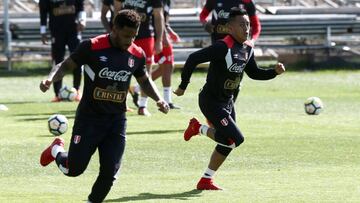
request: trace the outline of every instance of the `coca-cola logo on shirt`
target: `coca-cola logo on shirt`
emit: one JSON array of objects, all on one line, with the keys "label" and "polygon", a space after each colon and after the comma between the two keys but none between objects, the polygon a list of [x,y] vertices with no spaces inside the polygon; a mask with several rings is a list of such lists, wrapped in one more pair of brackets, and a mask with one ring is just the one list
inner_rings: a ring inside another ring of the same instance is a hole
[{"label": "coca-cola logo on shirt", "polygon": [[124,5],[127,6],[135,7],[140,8],[145,8],[146,4],[146,0],[125,0]]},{"label": "coca-cola logo on shirt", "polygon": [[243,71],[246,65],[244,62],[244,64],[240,64],[234,63],[229,67],[228,68],[229,72],[240,73]]},{"label": "coca-cola logo on shirt", "polygon": [[132,72],[123,70],[117,71],[110,71],[108,67],[104,67],[106,68],[101,69],[99,73],[99,77],[101,78],[105,78],[111,80],[124,82],[128,81],[131,75],[131,73]]},{"label": "coca-cola logo on shirt", "polygon": [[229,14],[231,13],[227,12],[223,11],[225,10],[220,10],[218,13],[218,18],[222,18],[227,19],[229,18]]}]

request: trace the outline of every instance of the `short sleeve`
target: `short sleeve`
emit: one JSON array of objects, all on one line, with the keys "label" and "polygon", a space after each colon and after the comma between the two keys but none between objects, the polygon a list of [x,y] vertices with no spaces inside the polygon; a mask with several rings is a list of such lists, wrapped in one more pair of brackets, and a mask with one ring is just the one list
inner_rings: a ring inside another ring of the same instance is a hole
[{"label": "short sleeve", "polygon": [[154,8],[159,8],[163,7],[162,0],[151,0],[151,6]]},{"label": "short sleeve", "polygon": [[253,1],[248,1],[250,2],[244,3],[245,10],[246,10],[249,17],[251,16],[255,16],[256,14],[256,7]]},{"label": "short sleeve", "polygon": [[73,61],[79,66],[86,64],[88,64],[87,63],[89,59],[91,50],[91,41],[89,40],[85,40],[81,42],[77,48],[70,56]]},{"label": "short sleeve", "polygon": [[102,3],[107,6],[111,6],[113,4],[113,0],[103,0]]},{"label": "short sleeve", "polygon": [[204,7],[205,8],[209,11],[212,11],[214,8],[215,10],[216,4],[215,0],[206,0]]},{"label": "short sleeve", "polygon": [[139,64],[137,68],[134,72],[134,74],[133,72],[134,77],[138,78],[144,76],[146,73],[145,59],[145,55],[144,57],[140,58]]}]

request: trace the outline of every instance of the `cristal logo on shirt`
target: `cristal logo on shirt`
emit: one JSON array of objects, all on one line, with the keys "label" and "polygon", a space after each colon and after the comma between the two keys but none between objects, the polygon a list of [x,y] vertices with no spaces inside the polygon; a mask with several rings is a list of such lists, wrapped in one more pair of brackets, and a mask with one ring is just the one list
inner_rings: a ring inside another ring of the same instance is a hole
[{"label": "cristal logo on shirt", "polygon": [[108,67],[104,67],[106,68],[101,69],[99,73],[99,77],[101,78],[105,78],[111,80],[124,82],[128,81],[131,75],[131,72],[129,71],[124,70],[116,71],[110,71]]}]

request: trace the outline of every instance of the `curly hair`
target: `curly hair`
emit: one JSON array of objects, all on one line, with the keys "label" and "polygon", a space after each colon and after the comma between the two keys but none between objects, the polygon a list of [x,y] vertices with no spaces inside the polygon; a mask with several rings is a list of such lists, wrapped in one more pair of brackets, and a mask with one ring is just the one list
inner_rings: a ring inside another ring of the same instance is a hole
[{"label": "curly hair", "polygon": [[125,9],[118,12],[113,21],[114,26],[116,26],[120,28],[123,28],[124,26],[132,28],[137,28],[140,26],[141,20],[140,16],[139,15],[136,11],[132,10]]}]

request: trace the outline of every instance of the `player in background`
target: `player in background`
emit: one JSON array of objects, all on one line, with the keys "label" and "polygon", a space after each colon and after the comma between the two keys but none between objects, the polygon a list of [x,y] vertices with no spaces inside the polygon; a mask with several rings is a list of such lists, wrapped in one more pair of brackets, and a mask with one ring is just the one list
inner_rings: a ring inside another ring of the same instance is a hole
[{"label": "player in background", "polygon": [[[114,12],[114,0],[104,0],[102,1],[101,16],[101,20],[102,24],[105,29],[107,33],[110,33],[112,29],[113,24]],[[138,106],[139,92],[136,92],[134,86],[130,86],[129,88],[129,92],[132,97],[133,102],[137,108]],[[109,11],[110,13],[110,17],[108,20],[107,15]],[[128,111],[132,111],[134,110],[128,107],[127,110]]]},{"label": "player in background", "polygon": [[[115,0],[114,2],[115,12],[122,9],[131,9],[135,10],[140,14],[141,18],[141,24],[139,29],[139,33],[135,39],[134,43],[143,49],[145,53],[146,57],[146,64],[147,70],[150,74],[152,71],[151,66],[152,68],[153,58],[154,54],[158,54],[163,50],[162,42],[164,30],[164,21],[162,0],[149,0],[145,1],[131,0]],[[139,107],[138,112],[139,115],[149,116],[151,115],[147,109],[147,96],[142,92],[138,103]],[[154,23],[155,29],[152,26],[152,20]],[[154,33],[154,29],[155,30],[156,34]]]},{"label": "player in background", "polygon": [[[40,20],[40,29],[41,39],[43,44],[48,44],[48,39],[46,33],[48,15],[49,17],[49,27],[51,38],[51,51],[53,64],[57,64],[64,60],[65,54],[65,47],[68,46],[70,53],[73,52],[78,45],[81,39],[80,32],[84,30],[86,23],[86,14],[84,10],[84,0],[59,0],[55,1],[51,0],[39,0]],[[73,86],[77,91],[77,95],[74,101],[80,101],[81,95],[79,90],[81,81],[82,69],[78,68],[73,70]],[[62,80],[58,80],[54,85],[55,96],[52,100],[52,102],[60,102],[59,92],[62,86]]]},{"label": "player in background", "polygon": [[[226,0],[207,0],[200,14],[200,21],[203,25],[206,31],[211,34],[212,44],[216,42],[217,40],[222,39],[226,36],[228,32],[228,28],[227,24],[230,10],[234,7],[238,7],[246,10],[250,20],[250,32],[251,36],[250,41],[253,45],[258,38],[260,34],[261,30],[261,25],[258,17],[256,13],[256,9],[255,4],[253,0],[234,0],[230,1]],[[240,88],[234,93],[234,101],[236,101]],[[207,18],[211,11],[212,13],[211,23],[207,19]]]},{"label": "player in background", "polygon": [[202,190],[220,190],[221,188],[213,183],[213,176],[233,149],[237,147],[245,140],[240,130],[236,125],[236,117],[233,98],[235,92],[238,88],[245,72],[251,78],[257,80],[269,80],[284,72],[285,68],[283,64],[277,63],[274,69],[262,69],[258,67],[254,57],[253,48],[253,44],[247,39],[250,31],[250,22],[245,10],[235,7],[230,10],[229,15],[228,30],[229,34],[223,39],[206,48],[200,50],[191,54],[185,63],[181,77],[181,83],[178,88],[174,93],[179,96],[183,95],[189,83],[193,71],[198,64],[210,61],[206,82],[199,94],[199,106],[203,114],[213,127],[202,124],[195,118],[191,119],[187,128],[184,133],[184,137],[185,141],[189,141],[193,136],[199,135],[204,135],[215,141],[217,144],[211,156],[209,164],[202,177],[197,184],[197,189]]},{"label": "player in background", "polygon": [[132,43],[137,34],[141,17],[134,10],[122,10],[115,16],[113,29],[111,33],[102,35],[81,42],[78,48],[66,59],[52,69],[47,78],[40,83],[40,89],[44,92],[48,90],[53,82],[59,81],[63,77],[65,69],[75,69],[85,64],[84,91],[83,97],[78,106],[74,123],[70,146],[67,154],[64,149],[64,140],[59,137],[54,140],[51,145],[42,152],[40,159],[40,165],[46,166],[55,160],[60,170],[67,176],[73,177],[78,176],[84,172],[94,152],[98,150],[99,154],[100,170],[97,178],[88,197],[88,202],[99,203],[103,201],[110,190],[120,167],[122,156],[125,148],[126,134],[126,97],[132,75],[134,75],[143,90],[150,97],[155,100],[160,111],[167,113],[169,109],[168,105],[160,96],[156,87],[146,72],[145,63],[145,56],[142,49]]},{"label": "player in background", "polygon": [[[110,33],[112,29],[113,24],[114,12],[114,0],[104,0],[102,1],[101,16],[100,16],[102,24],[105,29],[107,33]],[[110,13],[110,17],[108,20],[107,15],[109,11]]]},{"label": "player in background", "polygon": [[[246,10],[250,20],[250,24],[251,28],[250,30],[251,36],[251,42],[254,43],[258,38],[260,34],[261,30],[261,25],[258,17],[256,13],[256,9],[255,4],[253,0],[235,0],[231,1],[223,0],[207,0],[200,14],[200,21],[203,25],[206,31],[210,33],[212,39],[212,43],[216,43],[216,40],[222,39],[226,36],[228,32],[227,25],[230,9],[234,7],[238,7]],[[207,19],[211,11],[212,13],[211,23]]]},{"label": "player in background", "polygon": [[169,16],[170,18],[170,12],[169,14],[171,4],[170,0],[163,0],[164,11],[165,25],[165,29],[163,37],[163,49],[161,53],[154,56],[155,63],[158,63],[158,68],[153,70],[151,74],[154,81],[160,77],[162,78],[163,92],[164,99],[169,105],[170,109],[180,109],[180,107],[176,105],[172,102],[172,96],[171,79],[174,68],[174,59],[172,42],[177,43],[181,40],[177,33],[170,28]]}]

